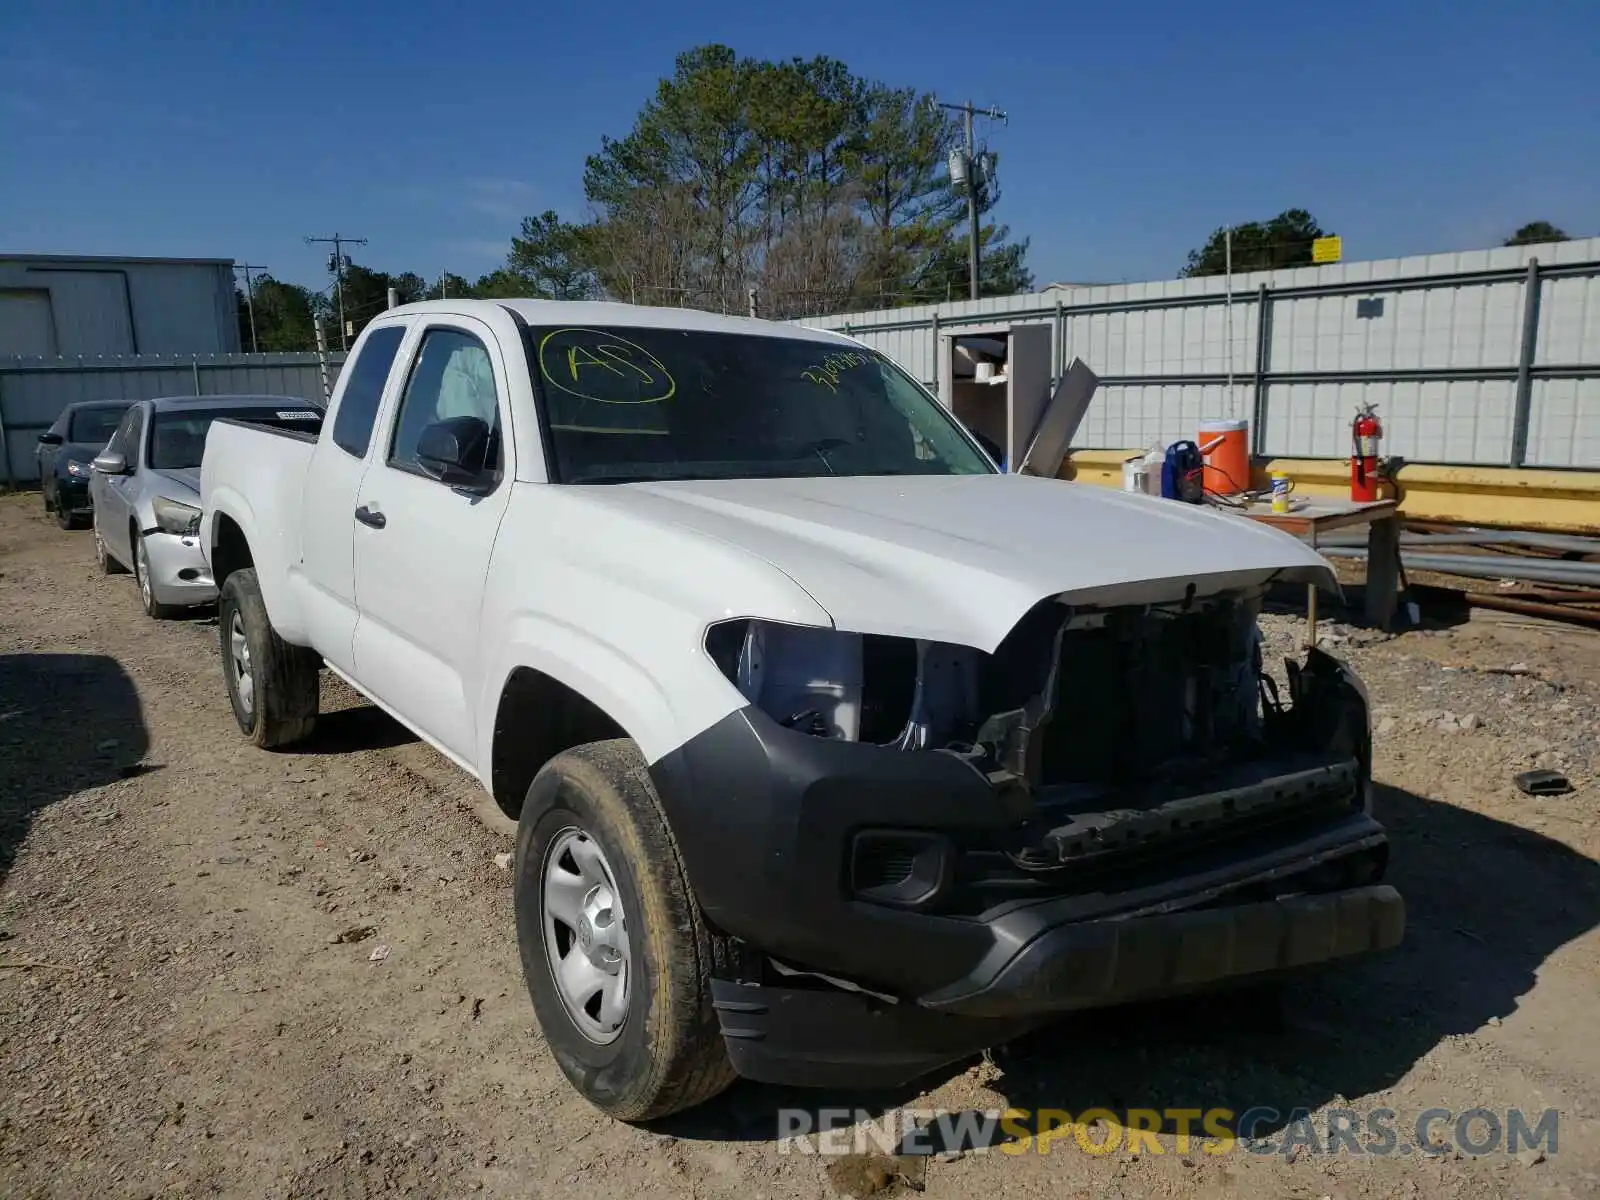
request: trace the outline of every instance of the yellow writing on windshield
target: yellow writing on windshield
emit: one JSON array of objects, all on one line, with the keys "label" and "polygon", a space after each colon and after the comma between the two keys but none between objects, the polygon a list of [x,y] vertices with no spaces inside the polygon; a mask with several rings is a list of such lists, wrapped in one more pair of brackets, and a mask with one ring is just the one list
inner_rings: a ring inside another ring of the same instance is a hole
[{"label": "yellow writing on windshield", "polygon": [[819,385],[827,387],[831,392],[837,392],[840,378],[845,371],[871,363],[873,359],[868,355],[854,351],[844,351],[826,356],[820,363],[801,371],[801,377]]},{"label": "yellow writing on windshield", "polygon": [[662,402],[676,393],[676,382],[666,366],[645,348],[612,332],[576,327],[550,331],[539,342],[538,359],[541,376],[554,387],[578,398],[610,404],[645,404]]}]

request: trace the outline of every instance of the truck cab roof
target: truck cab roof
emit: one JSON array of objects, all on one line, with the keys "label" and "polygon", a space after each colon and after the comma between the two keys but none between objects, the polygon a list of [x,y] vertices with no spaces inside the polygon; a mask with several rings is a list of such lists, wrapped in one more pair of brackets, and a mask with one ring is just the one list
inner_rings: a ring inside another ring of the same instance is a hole
[{"label": "truck cab roof", "polygon": [[383,317],[440,314],[474,316],[483,319],[502,311],[512,312],[528,324],[541,327],[571,325],[678,329],[688,331],[716,332],[799,339],[842,345],[854,345],[853,339],[831,331],[749,317],[737,317],[684,308],[650,306],[601,301],[563,301],[529,298],[496,300],[450,299],[405,304],[386,312]]}]

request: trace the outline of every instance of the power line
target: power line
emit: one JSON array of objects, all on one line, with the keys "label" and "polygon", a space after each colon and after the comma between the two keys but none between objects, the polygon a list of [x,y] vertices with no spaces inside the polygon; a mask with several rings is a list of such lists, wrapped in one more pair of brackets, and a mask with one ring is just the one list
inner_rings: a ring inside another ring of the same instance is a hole
[{"label": "power line", "polygon": [[328,237],[305,236],[306,244],[324,243],[333,245],[334,250],[330,260],[330,270],[335,276],[335,282],[338,298],[341,350],[348,350],[346,331],[343,286],[343,271],[349,264],[348,257],[343,254],[344,244],[359,245],[367,245],[367,239],[347,236],[336,233]]}]

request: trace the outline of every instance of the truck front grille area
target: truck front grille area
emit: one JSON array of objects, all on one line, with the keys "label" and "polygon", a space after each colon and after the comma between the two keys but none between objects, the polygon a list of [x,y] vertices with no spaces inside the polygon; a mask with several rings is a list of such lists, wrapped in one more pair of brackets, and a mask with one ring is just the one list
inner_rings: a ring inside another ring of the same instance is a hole
[{"label": "truck front grille area", "polygon": [[982,666],[978,682],[983,718],[971,745],[946,747],[986,773],[999,802],[1018,815],[1017,825],[982,844],[961,843],[942,886],[924,893],[916,906],[959,915],[977,915],[1003,904],[1059,896],[1109,897],[1233,867],[1308,842],[1337,829],[1367,807],[1371,754],[1365,697],[1341,663],[1314,649],[1303,663],[1288,663],[1286,696],[1265,679],[1261,668],[1256,596],[1236,593],[1201,602],[1083,612],[1046,604],[1028,615]]},{"label": "truck front grille area", "polygon": [[1255,621],[1259,603],[1255,596],[1226,595],[1203,602],[1077,612],[1052,603],[1029,612],[985,664],[980,682],[982,709],[991,714],[978,733],[978,742],[1004,746],[1013,760],[1004,764],[1036,788],[1100,782],[1128,784],[1232,760],[1260,739],[1260,659]]},{"label": "truck front grille area", "polygon": [[967,844],[958,856],[949,886],[940,898],[939,909],[953,914],[976,915],[1008,902],[1068,895],[1091,896],[1140,891],[1183,876],[1196,876],[1313,838],[1364,809],[1364,767],[1354,758],[1327,763],[1301,757],[1290,761],[1244,763],[1219,773],[1205,790],[1187,793],[1167,785],[1102,794],[1092,809],[1081,795],[1056,804],[1042,795],[1038,816],[1018,830],[982,846]]}]

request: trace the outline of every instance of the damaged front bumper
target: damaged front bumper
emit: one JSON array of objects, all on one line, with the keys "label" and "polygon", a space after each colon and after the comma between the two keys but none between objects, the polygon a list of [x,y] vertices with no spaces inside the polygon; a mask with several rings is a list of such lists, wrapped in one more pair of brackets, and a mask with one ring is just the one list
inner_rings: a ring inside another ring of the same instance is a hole
[{"label": "damaged front bumper", "polygon": [[171,533],[154,527],[142,533],[151,572],[150,582],[155,600],[161,604],[192,607],[215,603],[218,592],[197,537]]},{"label": "damaged front bumper", "polygon": [[1093,811],[957,753],[892,748],[809,735],[783,726],[753,706],[734,713],[651,768],[702,908],[719,935],[712,994],[734,1065],[746,1077],[779,1083],[831,1086],[886,1086],[902,1083],[1019,1034],[1065,1011],[1184,993],[1394,947],[1404,934],[1404,902],[1382,879],[1387,863],[1387,835],[1372,817],[1366,747],[1338,744],[1264,762],[1236,764],[1201,787],[1139,788]]}]

